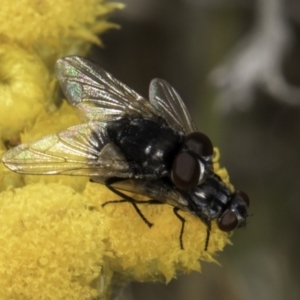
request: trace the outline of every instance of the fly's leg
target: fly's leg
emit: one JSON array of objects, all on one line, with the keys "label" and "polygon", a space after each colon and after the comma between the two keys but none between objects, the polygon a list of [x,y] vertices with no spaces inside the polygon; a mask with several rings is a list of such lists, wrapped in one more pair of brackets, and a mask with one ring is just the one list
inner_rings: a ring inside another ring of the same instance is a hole
[{"label": "fly's leg", "polygon": [[112,186],[112,184],[125,180],[122,178],[113,177],[106,180],[105,179],[105,183],[106,187],[117,195],[123,198],[122,200],[116,200],[108,201],[102,204],[102,208],[103,207],[108,204],[117,203],[122,203],[127,202],[131,203],[138,214],[146,224],[150,227],[154,226],[153,225],[152,223],[147,220],[138,207],[136,203],[144,202],[142,201],[138,201],[121,192]]},{"label": "fly's leg", "polygon": [[[182,250],[184,250],[183,243],[183,237],[185,222],[186,220],[178,213],[179,209],[180,208],[174,207],[173,209],[174,213],[177,217],[182,223],[179,239],[180,241],[180,246]],[[207,227],[207,233],[205,243],[204,251],[207,251],[209,243],[211,227],[211,222],[209,221],[205,222],[205,223]]]},{"label": "fly's leg", "polygon": [[[112,186],[112,184],[125,180],[125,179],[121,178],[114,177],[107,179],[105,182],[106,187],[113,192],[124,199],[120,200],[116,200],[108,201],[102,204],[102,208],[103,207],[108,204],[119,203],[129,202],[132,204],[136,211],[146,224],[150,227],[154,226],[152,225],[154,224],[150,223],[142,213],[138,207],[137,204],[165,204],[165,203],[154,199],[146,200],[147,201],[140,200],[136,200],[121,192]],[[184,250],[183,241],[183,236],[185,224],[185,220],[178,212],[180,209],[174,206],[173,211],[176,216],[181,222],[182,224],[180,234],[179,236],[180,246],[181,249]],[[207,249],[209,237],[210,229],[210,223],[208,226],[207,237],[206,241],[205,250]]]},{"label": "fly's leg", "polygon": [[207,251],[209,243],[210,236],[211,226],[211,222],[207,222],[207,234],[205,243],[205,247],[204,250]]},{"label": "fly's leg", "polygon": [[184,250],[183,241],[183,237],[185,222],[186,221],[178,212],[179,208],[175,207],[174,206],[173,211],[176,216],[181,222],[182,223],[179,239],[180,243],[180,247],[183,251]]},{"label": "fly's leg", "polygon": [[[176,216],[181,222],[182,224],[179,238],[180,246],[181,249],[184,250],[183,241],[183,237],[185,222],[186,221],[178,212],[180,209],[174,206],[173,211]],[[142,204],[164,204],[166,203],[157,200],[151,199],[150,200],[144,201],[137,201],[137,203]]]},{"label": "fly's leg", "polygon": [[[176,216],[181,222],[182,224],[180,233],[179,237],[180,247],[183,251],[184,250],[183,241],[183,236],[185,224],[186,221],[178,212],[180,209],[174,206],[173,211]],[[147,201],[139,201],[136,203],[145,204],[166,204],[162,202],[157,200],[151,199]]]}]

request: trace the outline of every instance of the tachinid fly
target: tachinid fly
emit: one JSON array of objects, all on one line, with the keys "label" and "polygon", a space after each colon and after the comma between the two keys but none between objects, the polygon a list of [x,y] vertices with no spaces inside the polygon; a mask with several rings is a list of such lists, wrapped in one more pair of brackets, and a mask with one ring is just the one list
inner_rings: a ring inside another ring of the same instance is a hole
[{"label": "tachinid fly", "polygon": [[[19,173],[30,174],[52,174],[85,175],[90,177],[92,181],[103,183],[124,200],[111,201],[104,204],[119,202],[130,202],[148,226],[152,225],[141,212],[137,204],[144,203],[161,204],[166,203],[174,206],[174,212],[182,224],[179,238],[181,248],[183,249],[184,218],[177,212],[180,210],[187,211],[199,217],[207,226],[207,240],[204,246],[206,251],[208,246],[211,223],[215,218],[220,229],[227,232],[245,225],[250,198],[243,192],[231,192],[218,175],[214,173],[212,165],[213,146],[210,140],[205,134],[198,132],[183,102],[177,92],[165,80],[153,79],[150,84],[149,101],[145,99],[98,66],[84,58],[73,56],[59,59],[56,64],[56,72],[62,88],[69,102],[77,111],[84,122],[59,133],[47,136],[37,141],[18,146],[5,153],[2,160],[8,168]],[[150,200],[145,202],[137,201],[122,192],[129,191],[147,196]]]}]

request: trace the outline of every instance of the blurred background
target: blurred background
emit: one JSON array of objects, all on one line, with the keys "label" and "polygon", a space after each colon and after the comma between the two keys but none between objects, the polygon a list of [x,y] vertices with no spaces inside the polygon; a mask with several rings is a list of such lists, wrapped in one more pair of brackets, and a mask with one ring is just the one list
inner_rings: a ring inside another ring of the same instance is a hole
[{"label": "blurred background", "polygon": [[179,276],[168,285],[157,283],[132,283],[124,292],[129,299],[216,300],[263,300],[300,299],[299,253],[300,211],[299,182],[300,174],[300,2],[296,0],[259,0],[255,1],[233,0],[122,0],[128,7],[114,16],[113,21],[121,25],[121,31],[111,31],[103,37],[105,49],[94,48],[89,56],[117,78],[147,98],[149,82],[154,77],[164,78],[174,86],[186,103],[199,130],[210,136],[213,142],[221,150],[221,164],[227,168],[234,186],[249,193],[251,204],[247,228],[236,230],[232,238],[233,246],[228,246],[216,257],[221,265],[202,263],[202,272]]}]

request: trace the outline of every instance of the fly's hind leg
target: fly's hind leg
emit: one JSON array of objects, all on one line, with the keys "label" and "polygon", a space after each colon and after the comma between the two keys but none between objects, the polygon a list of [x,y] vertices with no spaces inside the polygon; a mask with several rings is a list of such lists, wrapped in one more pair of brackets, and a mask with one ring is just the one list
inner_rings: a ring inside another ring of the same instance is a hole
[{"label": "fly's hind leg", "polygon": [[113,177],[106,180],[105,179],[105,183],[106,187],[117,195],[123,198],[122,200],[116,200],[108,201],[102,204],[102,207],[106,206],[107,204],[120,203],[128,202],[131,203],[138,214],[146,224],[150,227],[154,226],[153,225],[152,223],[147,220],[140,210],[137,205],[137,203],[141,203],[144,201],[139,201],[134,199],[127,195],[121,192],[117,189],[112,186],[115,183],[120,182],[124,180],[126,180],[122,178]]}]

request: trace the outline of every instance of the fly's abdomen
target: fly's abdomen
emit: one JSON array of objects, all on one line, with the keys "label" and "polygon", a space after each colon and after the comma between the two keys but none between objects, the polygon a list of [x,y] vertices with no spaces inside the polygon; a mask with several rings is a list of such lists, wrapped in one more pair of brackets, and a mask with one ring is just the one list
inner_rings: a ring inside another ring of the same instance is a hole
[{"label": "fly's abdomen", "polygon": [[120,150],[122,152],[129,163],[139,174],[144,174],[163,175],[165,172],[170,170],[174,157],[180,148],[182,143],[182,136],[179,132],[175,131],[162,122],[140,118],[124,118],[108,123],[107,130],[109,137]]}]

